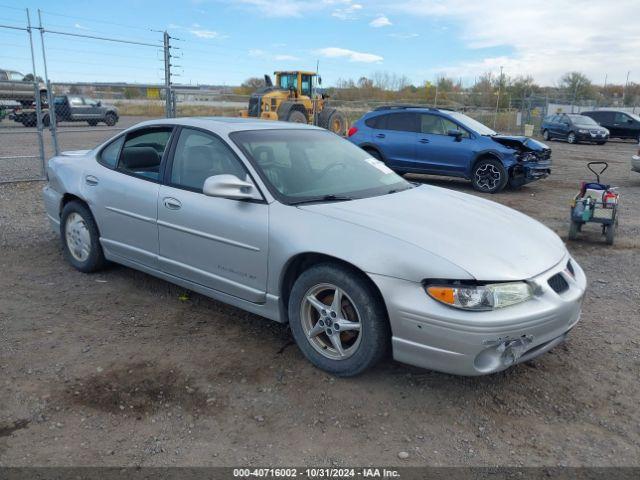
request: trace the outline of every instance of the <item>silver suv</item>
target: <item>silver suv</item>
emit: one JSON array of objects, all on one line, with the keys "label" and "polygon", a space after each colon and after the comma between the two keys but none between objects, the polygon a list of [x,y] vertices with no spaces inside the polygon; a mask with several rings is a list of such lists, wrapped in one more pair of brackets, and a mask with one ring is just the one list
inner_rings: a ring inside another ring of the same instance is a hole
[{"label": "silver suv", "polygon": [[[25,76],[21,72],[0,69],[0,100],[13,100],[18,102],[25,106],[31,105],[35,101],[33,80],[28,77],[25,80]],[[46,103],[47,99],[47,90],[44,83],[38,81],[38,89],[42,103]]]}]

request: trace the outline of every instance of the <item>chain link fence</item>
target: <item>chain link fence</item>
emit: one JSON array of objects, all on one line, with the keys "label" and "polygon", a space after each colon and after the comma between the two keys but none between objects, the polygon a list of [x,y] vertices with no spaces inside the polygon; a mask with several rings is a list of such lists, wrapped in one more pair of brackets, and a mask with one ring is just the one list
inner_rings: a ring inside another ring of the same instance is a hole
[{"label": "chain link fence", "polygon": [[[42,105],[46,98],[46,86],[37,75],[34,45],[34,32],[31,26],[31,19],[27,10],[6,6],[0,6],[0,96],[0,183],[31,180],[38,180],[44,178],[44,167],[45,147],[43,129]],[[32,120],[25,125],[18,121],[18,116],[28,110]],[[4,68],[5,64],[16,65],[12,68]]]}]

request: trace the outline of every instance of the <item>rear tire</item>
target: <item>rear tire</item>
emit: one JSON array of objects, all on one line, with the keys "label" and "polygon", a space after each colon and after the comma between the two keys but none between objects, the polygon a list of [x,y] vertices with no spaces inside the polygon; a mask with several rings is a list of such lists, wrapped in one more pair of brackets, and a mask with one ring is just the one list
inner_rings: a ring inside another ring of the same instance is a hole
[{"label": "rear tire", "polygon": [[99,232],[93,216],[86,205],[78,201],[71,201],[64,206],[61,216],[60,231],[65,257],[73,267],[82,272],[89,273],[100,270],[105,266],[106,262],[99,240]]},{"label": "rear tire", "polygon": [[[389,346],[390,330],[384,305],[378,294],[366,278],[360,273],[338,263],[324,263],[313,266],[301,274],[293,285],[289,300],[289,322],[293,336],[305,357],[316,367],[335,375],[344,377],[358,375],[375,364],[385,355]],[[337,290],[340,296],[339,304],[335,303]]]},{"label": "rear tire", "polygon": [[107,113],[105,116],[105,124],[108,126],[115,126],[117,122],[117,118],[115,114],[113,113]]},{"label": "rear tire", "polygon": [[347,120],[345,115],[341,112],[335,109],[328,118],[327,123],[327,129],[332,132],[341,136],[346,136],[347,130]]},{"label": "rear tire", "polygon": [[291,110],[287,118],[287,121],[293,123],[301,123],[305,124],[308,123],[307,120],[306,115],[302,112],[298,110]]},{"label": "rear tire", "polygon": [[485,193],[496,193],[504,189],[508,181],[508,176],[504,167],[500,161],[494,159],[486,158],[480,160],[474,165],[471,177],[473,188],[478,191]]}]

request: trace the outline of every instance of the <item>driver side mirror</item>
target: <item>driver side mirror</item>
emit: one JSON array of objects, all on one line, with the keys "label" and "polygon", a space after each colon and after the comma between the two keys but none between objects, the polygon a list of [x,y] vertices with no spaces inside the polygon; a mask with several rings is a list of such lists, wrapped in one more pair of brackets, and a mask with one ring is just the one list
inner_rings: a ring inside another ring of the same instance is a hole
[{"label": "driver side mirror", "polygon": [[103,106],[102,105],[101,101],[97,101],[96,105],[99,107]]},{"label": "driver side mirror", "polygon": [[319,75],[318,78],[318,85],[322,85],[322,79]]},{"label": "driver side mirror", "polygon": [[447,135],[455,138],[455,141],[461,141],[463,135],[461,131],[456,129],[450,129],[449,131],[448,129]]},{"label": "driver side mirror", "polygon": [[228,174],[221,174],[206,178],[203,188],[203,194],[208,196],[238,200],[261,200],[262,198],[254,184],[250,181],[240,179],[234,175]]}]

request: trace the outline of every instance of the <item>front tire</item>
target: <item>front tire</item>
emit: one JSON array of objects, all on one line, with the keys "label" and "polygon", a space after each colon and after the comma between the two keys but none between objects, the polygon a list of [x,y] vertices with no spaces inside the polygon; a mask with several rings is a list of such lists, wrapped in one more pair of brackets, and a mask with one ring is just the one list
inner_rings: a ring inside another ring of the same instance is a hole
[{"label": "front tire", "polygon": [[549,131],[545,129],[544,131],[543,129],[543,139],[546,141],[550,141],[551,139],[551,137]]},{"label": "front tire", "polygon": [[482,159],[475,164],[471,176],[473,188],[478,191],[485,193],[496,193],[504,189],[508,181],[507,173],[504,167],[500,161],[492,159]]},{"label": "front tire", "polygon": [[61,216],[60,228],[65,257],[73,267],[82,272],[89,273],[97,271],[103,268],[106,262],[99,240],[98,228],[88,207],[79,201],[71,201],[64,206]]},{"label": "front tire", "polygon": [[576,240],[578,237],[578,232],[580,231],[581,223],[573,220],[571,220],[568,236],[569,240]]},{"label": "front tire", "polygon": [[316,367],[335,375],[344,377],[358,375],[378,362],[385,354],[389,345],[390,332],[385,308],[381,299],[364,275],[344,266],[334,263],[322,263],[314,266],[302,273],[293,286],[289,300],[289,322],[295,340],[305,357]]},{"label": "front tire", "polygon": [[576,144],[577,142],[577,138],[574,132],[569,132],[569,134],[567,136],[567,142],[570,144]]}]

